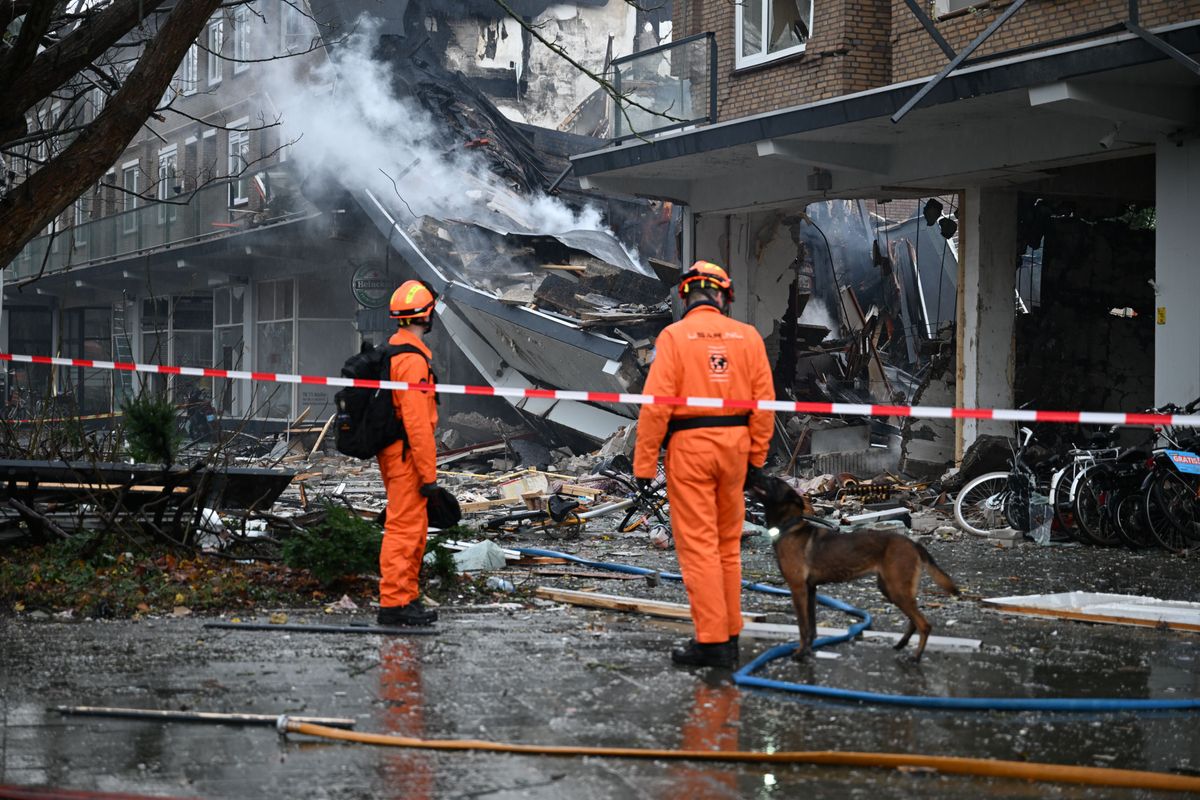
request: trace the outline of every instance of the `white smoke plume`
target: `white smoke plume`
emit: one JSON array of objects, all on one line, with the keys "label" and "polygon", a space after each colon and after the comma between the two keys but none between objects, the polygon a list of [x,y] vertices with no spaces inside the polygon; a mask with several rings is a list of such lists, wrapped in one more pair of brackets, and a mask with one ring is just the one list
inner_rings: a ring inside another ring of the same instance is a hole
[{"label": "white smoke plume", "polygon": [[[577,212],[552,195],[518,195],[490,170],[484,158],[469,150],[412,99],[394,96],[387,64],[372,57],[376,25],[360,20],[356,35],[330,51],[330,59],[303,75],[286,62],[279,62],[267,79],[268,90],[281,115],[284,140],[294,140],[293,157],[306,167],[334,177],[348,189],[368,188],[383,202],[399,206],[398,194],[413,215],[471,222],[496,231],[557,235],[573,231],[602,231],[611,236],[598,210],[589,206]],[[645,270],[623,245],[635,269]]]}]

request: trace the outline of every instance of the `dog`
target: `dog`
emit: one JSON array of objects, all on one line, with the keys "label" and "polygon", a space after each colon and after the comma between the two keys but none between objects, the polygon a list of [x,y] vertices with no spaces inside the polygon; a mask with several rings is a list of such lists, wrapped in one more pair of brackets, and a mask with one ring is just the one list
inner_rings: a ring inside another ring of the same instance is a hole
[{"label": "dog", "polygon": [[941,588],[954,595],[961,593],[952,578],[937,565],[925,547],[898,533],[879,531],[840,533],[805,519],[815,514],[810,499],[796,492],[782,479],[765,475],[757,478],[750,487],[750,494],[763,502],[780,570],[791,591],[800,635],[800,646],[794,655],[799,660],[811,654],[816,632],[816,587],[822,584],[846,582],[870,574],[877,574],[879,588],[885,598],[899,608],[910,620],[907,630],[895,646],[898,651],[906,647],[914,631],[920,634],[914,660],[919,661],[933,627],[918,609],[917,596],[922,570],[926,571]]}]

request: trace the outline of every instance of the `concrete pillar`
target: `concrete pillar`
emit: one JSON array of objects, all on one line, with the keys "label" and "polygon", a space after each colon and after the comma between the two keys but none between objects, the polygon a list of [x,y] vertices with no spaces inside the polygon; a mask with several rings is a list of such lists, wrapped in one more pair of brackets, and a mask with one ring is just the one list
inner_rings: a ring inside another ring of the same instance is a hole
[{"label": "concrete pillar", "polygon": [[1156,406],[1171,402],[1183,405],[1200,395],[1200,267],[1197,263],[1197,225],[1200,215],[1200,138],[1179,143],[1162,140],[1156,150],[1156,208],[1155,273],[1156,293],[1154,395]]},{"label": "concrete pillar", "polygon": [[[1014,301],[1017,251],[1017,196],[1014,191],[973,187],[964,191],[960,214],[961,247],[958,370],[957,402],[967,407],[1008,408],[1013,407],[1015,305]],[[1013,428],[1010,422],[984,420],[959,420],[956,461],[981,433],[1012,436]]]}]

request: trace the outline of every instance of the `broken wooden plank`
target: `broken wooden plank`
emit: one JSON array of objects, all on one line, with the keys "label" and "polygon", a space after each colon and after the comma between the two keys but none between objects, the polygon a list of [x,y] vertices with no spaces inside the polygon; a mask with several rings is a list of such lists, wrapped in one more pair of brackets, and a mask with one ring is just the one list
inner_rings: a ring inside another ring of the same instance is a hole
[{"label": "broken wooden plank", "polygon": [[578,496],[584,496],[592,499],[605,493],[601,490],[576,484],[563,483],[557,492],[560,494]]},{"label": "broken wooden plank", "polygon": [[508,506],[519,505],[523,503],[522,497],[507,497],[498,499],[460,503],[460,509],[462,513],[473,513],[490,509],[501,506]]},{"label": "broken wooden plank", "polygon": [[541,264],[541,268],[545,269],[560,270],[572,272],[583,272],[587,269],[586,265],[562,264]]},{"label": "broken wooden plank", "polygon": [[[691,613],[688,605],[630,597],[562,589],[540,586],[535,589],[535,594],[539,597],[573,605],[611,610],[635,612],[657,617],[691,620]],[[766,614],[753,612],[743,612],[743,620],[760,622],[766,619]]]},{"label": "broken wooden plank", "polygon": [[337,416],[336,412],[331,415],[321,430],[321,432],[310,452],[310,459],[314,457],[319,450],[329,430]]}]

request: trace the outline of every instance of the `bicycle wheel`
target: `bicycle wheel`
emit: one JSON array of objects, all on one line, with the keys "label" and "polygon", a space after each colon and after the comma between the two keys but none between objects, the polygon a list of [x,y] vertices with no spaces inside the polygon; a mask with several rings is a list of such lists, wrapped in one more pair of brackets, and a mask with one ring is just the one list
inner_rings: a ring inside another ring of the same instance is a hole
[{"label": "bicycle wheel", "polygon": [[1144,507],[1145,498],[1141,493],[1131,492],[1122,495],[1117,502],[1116,515],[1116,530],[1122,541],[1132,549],[1140,549],[1157,546],[1157,542],[1150,533],[1147,527],[1146,514]]},{"label": "bicycle wheel", "polygon": [[979,536],[987,536],[989,531],[1007,526],[1006,511],[1009,499],[1009,472],[993,472],[981,475],[966,484],[955,497],[954,508],[955,519],[960,528],[966,532]]},{"label": "bicycle wheel", "polygon": [[1155,486],[1160,478],[1157,474],[1143,493],[1144,514],[1147,530],[1153,540],[1161,547],[1171,552],[1185,552],[1189,547],[1189,540],[1180,532],[1163,511]]},{"label": "bicycle wheel", "polygon": [[1058,528],[1064,531],[1075,541],[1087,543],[1086,539],[1079,533],[1073,512],[1073,496],[1071,489],[1077,476],[1083,467],[1079,461],[1072,461],[1055,473],[1051,482],[1049,500]]},{"label": "bicycle wheel", "polygon": [[1174,529],[1173,534],[1167,531],[1167,537],[1176,545],[1173,550],[1185,550],[1200,545],[1200,497],[1198,493],[1200,481],[1196,476],[1182,474],[1173,470],[1162,470],[1151,484],[1151,490],[1158,507],[1169,527]]},{"label": "bicycle wheel", "polygon": [[1110,509],[1109,504],[1113,497],[1110,469],[1105,463],[1091,465],[1081,473],[1075,481],[1073,511],[1079,530],[1089,543],[1099,546],[1113,546],[1121,542],[1112,522],[1116,506]]},{"label": "bicycle wheel", "polygon": [[1004,505],[1005,517],[1010,527],[1018,531],[1027,533],[1031,530],[1030,517],[1030,504],[1032,497],[1032,490],[1035,480],[1033,475],[1025,470],[1009,472],[1008,493],[1008,502]]}]

